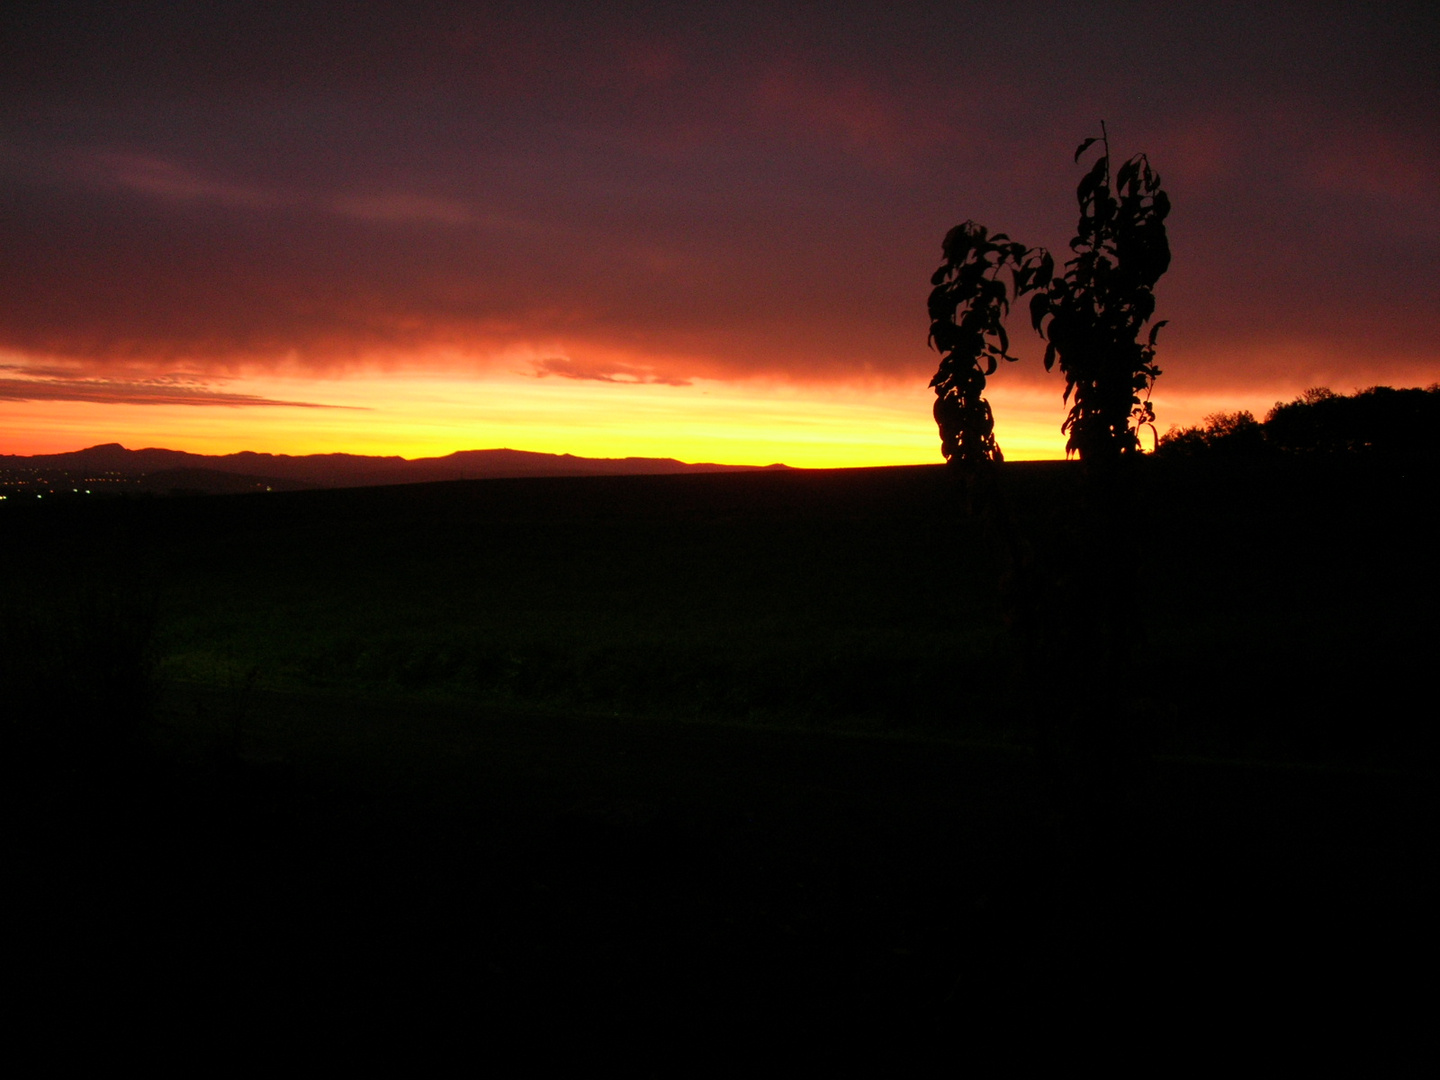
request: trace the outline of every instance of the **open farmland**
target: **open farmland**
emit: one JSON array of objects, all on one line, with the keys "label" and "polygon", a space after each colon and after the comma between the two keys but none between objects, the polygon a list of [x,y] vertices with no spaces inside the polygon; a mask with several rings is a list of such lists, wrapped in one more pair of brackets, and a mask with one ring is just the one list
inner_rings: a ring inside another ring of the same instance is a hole
[{"label": "open farmland", "polygon": [[[614,1016],[640,1013],[676,1029],[824,1031],[830,1048],[922,1043],[1101,985],[1116,993],[1141,981],[1193,994],[1242,968],[1306,993],[1334,994],[1408,944],[1429,902],[1435,580],[1425,530],[1437,493],[1432,471],[1271,466],[1149,474],[1135,518],[1148,557],[1135,616],[1144,626],[1146,667],[1134,677],[1158,756],[1129,791],[1122,836],[1087,839],[1031,757],[1035,678],[1074,679],[1063,658],[1017,657],[988,547],[941,468],[470,482],[340,491],[6,508],[8,734],[25,764],[8,786],[35,931],[26,946],[38,988],[55,994],[83,955],[97,994],[113,993],[138,962],[230,1001],[233,1008],[447,1008],[615,1034]],[[1006,498],[1029,535],[1061,546],[1077,470],[1054,463],[1005,467]],[[125,679],[130,655],[157,680]]]}]

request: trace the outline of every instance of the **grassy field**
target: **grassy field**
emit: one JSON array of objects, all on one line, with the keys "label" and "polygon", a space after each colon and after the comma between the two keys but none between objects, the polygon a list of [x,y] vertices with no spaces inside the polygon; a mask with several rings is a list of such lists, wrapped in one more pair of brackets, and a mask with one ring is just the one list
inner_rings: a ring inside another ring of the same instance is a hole
[{"label": "grassy field", "polygon": [[[1118,818],[1075,813],[1030,754],[1035,680],[1073,681],[1063,659],[1018,656],[989,548],[942,469],[473,482],[382,489],[4,508],[8,564],[4,644],[12,859],[30,917],[21,950],[37,1000],[111,1002],[138,969],[170,988],[154,1002],[218,1028],[303,1015],[308,1029],[402,1015],[553,1033],[536,1052],[591,1046],[651,1061],[657,1031],[690,1033],[695,1073],[775,1031],[815,1055],[928,1049],[959,1059],[1021,1015],[1080,1014],[1104,1004],[1155,1024],[1224,1016],[1233,1028],[1270,992],[1343,1003],[1362,985],[1403,1012],[1385,989],[1433,904],[1433,696],[1436,588],[1427,530],[1437,491],[1434,473],[1340,467],[1188,468],[1146,476],[1134,514],[1147,561],[1133,608],[1145,640],[1134,688],[1160,756],[1132,777]],[[1005,468],[1006,497],[1028,535],[1062,553],[1078,473],[1052,463]]]}]

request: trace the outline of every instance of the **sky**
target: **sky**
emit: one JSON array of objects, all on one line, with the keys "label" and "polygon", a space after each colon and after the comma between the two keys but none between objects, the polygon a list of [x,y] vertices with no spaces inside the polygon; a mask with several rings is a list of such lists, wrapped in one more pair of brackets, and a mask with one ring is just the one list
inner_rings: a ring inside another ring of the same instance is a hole
[{"label": "sky", "polygon": [[[1146,152],[1170,195],[1172,267],[1156,289],[1163,330],[1154,400],[1161,432],[1218,411],[1264,411],[1310,387],[1425,386],[1440,380],[1440,17],[1431,5],[1166,3],[586,4],[195,3],[37,4],[13,0],[0,15],[0,453],[53,453],[110,441],[204,452],[440,454],[495,446],[591,456],[657,456],[728,463],[845,466],[938,461],[925,302],[945,231],[967,218],[1065,256],[1076,219],[1074,146],[1107,122],[1116,159]],[[1019,360],[989,380],[998,440],[1010,459],[1064,456],[1062,379],[1038,363],[1044,349],[1019,310],[1011,324]]]}]

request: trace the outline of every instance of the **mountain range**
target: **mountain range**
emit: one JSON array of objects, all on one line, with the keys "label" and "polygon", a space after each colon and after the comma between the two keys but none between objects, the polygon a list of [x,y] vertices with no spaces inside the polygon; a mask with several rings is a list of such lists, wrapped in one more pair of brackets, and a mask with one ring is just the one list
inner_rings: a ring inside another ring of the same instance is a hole
[{"label": "mountain range", "polygon": [[668,458],[590,458],[505,449],[459,451],[442,457],[411,459],[338,453],[295,456],[248,452],[211,456],[158,448],[130,450],[115,442],[72,452],[38,456],[0,455],[0,472],[37,476],[49,472],[74,479],[84,475],[136,482],[151,489],[223,493],[238,490],[354,487],[466,479],[691,473],[786,469],[787,465],[747,466],[683,462]]}]

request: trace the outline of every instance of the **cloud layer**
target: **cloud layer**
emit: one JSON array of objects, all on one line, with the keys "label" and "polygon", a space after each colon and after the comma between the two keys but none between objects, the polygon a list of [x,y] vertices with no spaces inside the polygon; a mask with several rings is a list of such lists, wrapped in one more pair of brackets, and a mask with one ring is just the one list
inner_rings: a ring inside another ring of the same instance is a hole
[{"label": "cloud layer", "polygon": [[[859,4],[657,13],[647,6],[499,9],[324,2],[306,5],[8,6],[0,78],[0,347],[20,356],[62,358],[107,384],[118,394],[191,394],[155,381],[180,370],[218,376],[259,368],[338,373],[360,363],[473,365],[529,355],[535,373],[607,383],[768,376],[815,381],[926,377],[924,294],[946,228],[969,217],[1062,252],[1074,226],[1072,147],[1105,116],[1122,151],[1147,150],[1172,193],[1174,267],[1159,289],[1167,378],[1197,388],[1321,381],[1433,381],[1440,369],[1433,328],[1440,311],[1440,76],[1436,15],[1422,6],[1041,5]],[[83,381],[56,381],[53,393],[86,392]],[[1003,377],[1040,379],[1034,364]]]},{"label": "cloud layer", "polygon": [[69,370],[21,365],[0,364],[0,401],[27,402],[79,402],[98,404],[211,406],[280,406],[312,409],[361,408],[273,398],[254,394],[226,391],[215,387],[212,380],[173,375],[154,378],[123,378],[88,375]]}]

